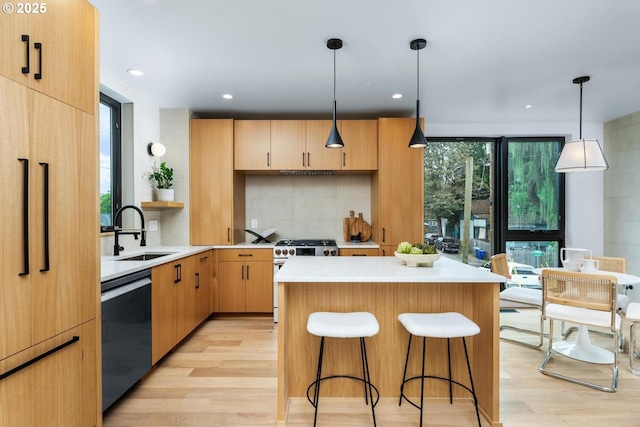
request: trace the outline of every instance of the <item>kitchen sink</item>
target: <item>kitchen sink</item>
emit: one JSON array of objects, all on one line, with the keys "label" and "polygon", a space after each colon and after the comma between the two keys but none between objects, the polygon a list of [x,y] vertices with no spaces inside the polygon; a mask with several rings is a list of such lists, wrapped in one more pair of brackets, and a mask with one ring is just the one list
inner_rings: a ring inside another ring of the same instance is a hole
[{"label": "kitchen sink", "polygon": [[174,254],[172,253],[145,253],[137,255],[119,259],[116,261],[146,261]]}]

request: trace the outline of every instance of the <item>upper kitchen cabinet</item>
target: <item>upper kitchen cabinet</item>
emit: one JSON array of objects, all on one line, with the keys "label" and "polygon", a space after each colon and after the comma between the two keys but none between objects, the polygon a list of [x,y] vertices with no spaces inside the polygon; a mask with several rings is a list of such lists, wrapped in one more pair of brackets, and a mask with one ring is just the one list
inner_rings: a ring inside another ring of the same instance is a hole
[{"label": "upper kitchen cabinet", "polygon": [[271,155],[271,170],[298,170],[305,169],[307,161],[306,138],[306,122],[301,120],[272,120],[270,123]]},{"label": "upper kitchen cabinet", "polygon": [[378,171],[372,178],[372,240],[380,244],[380,255],[392,255],[398,243],[403,241],[422,242],[424,226],[424,150],[407,148],[415,127],[415,119],[407,118],[379,118],[378,123]]},{"label": "upper kitchen cabinet", "polygon": [[97,86],[93,80],[97,70],[97,12],[86,0],[69,0],[34,3],[13,3],[14,10],[10,13],[3,13],[0,22],[0,49],[3,53],[0,57],[0,74],[15,81],[91,114],[95,113],[98,91]]},{"label": "upper kitchen cabinet", "polygon": [[234,171],[234,124],[232,119],[195,119],[190,121],[190,244],[196,245],[235,244],[243,241],[245,237],[244,227],[245,223],[245,188],[243,175]]},{"label": "upper kitchen cabinet", "polygon": [[[306,120],[306,152],[307,156],[305,169],[314,170],[338,170],[342,169],[341,163],[342,157],[342,150],[338,148],[326,148],[325,146],[332,127],[332,120]],[[340,132],[340,124],[338,126]]]},{"label": "upper kitchen cabinet", "polygon": [[378,120],[343,120],[339,122],[339,130],[345,145],[342,149],[341,170],[365,171],[375,171],[378,167]]},{"label": "upper kitchen cabinet", "polygon": [[235,170],[271,170],[271,121],[267,120],[234,120],[234,136]]}]

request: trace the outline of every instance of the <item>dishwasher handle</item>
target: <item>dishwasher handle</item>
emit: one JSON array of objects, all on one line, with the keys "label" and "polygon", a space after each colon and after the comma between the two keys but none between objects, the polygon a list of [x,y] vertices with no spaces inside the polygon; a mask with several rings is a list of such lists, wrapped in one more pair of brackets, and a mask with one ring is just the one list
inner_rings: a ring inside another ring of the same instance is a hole
[{"label": "dishwasher handle", "polygon": [[143,278],[113,289],[106,292],[102,293],[101,298],[101,302],[105,302],[122,295],[136,290],[145,286],[151,285],[152,282],[150,278]]}]

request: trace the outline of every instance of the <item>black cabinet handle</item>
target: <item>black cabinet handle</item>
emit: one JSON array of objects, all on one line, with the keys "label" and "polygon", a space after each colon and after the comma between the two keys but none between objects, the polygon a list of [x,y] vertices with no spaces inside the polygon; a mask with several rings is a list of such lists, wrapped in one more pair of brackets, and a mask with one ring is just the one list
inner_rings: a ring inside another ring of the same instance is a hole
[{"label": "black cabinet handle", "polygon": [[73,336],[70,340],[42,354],[0,375],[0,380],[3,380],[10,376],[27,367],[56,352],[80,340],[79,336]]},{"label": "black cabinet handle", "polygon": [[39,69],[37,73],[34,76],[35,79],[38,80],[42,79],[42,43],[38,42],[34,43],[34,48],[38,50]]},{"label": "black cabinet handle", "polygon": [[246,270],[247,274],[246,275],[246,279],[248,280],[250,279],[249,270],[250,266],[248,265],[246,266]]},{"label": "black cabinet handle", "polygon": [[174,267],[174,284],[180,283],[179,282],[179,268],[180,264],[175,264]]},{"label": "black cabinet handle", "polygon": [[311,153],[307,152],[307,167],[310,167],[310,154]]},{"label": "black cabinet handle", "polygon": [[385,236],[386,232],[385,234],[385,228],[383,228],[382,231],[382,242],[386,242]]},{"label": "black cabinet handle", "polygon": [[22,68],[22,73],[27,75],[30,71],[30,56],[29,35],[21,35],[21,40],[26,43],[26,66]]},{"label": "black cabinet handle", "polygon": [[304,168],[305,164],[305,154],[303,151],[302,156],[302,165]]},{"label": "black cabinet handle", "polygon": [[29,275],[29,266],[30,262],[29,257],[29,160],[24,158],[19,158],[18,160],[23,163],[23,258],[24,262],[23,271],[18,276]]},{"label": "black cabinet handle", "polygon": [[346,165],[346,153],[343,153],[343,167],[347,166]]},{"label": "black cabinet handle", "polygon": [[228,242],[230,242],[230,229],[228,226],[227,232],[228,238]]},{"label": "black cabinet handle", "polygon": [[195,288],[198,289],[200,288],[200,277],[199,273],[196,273],[196,284]]},{"label": "black cabinet handle", "polygon": [[43,227],[44,231],[44,268],[39,270],[41,272],[45,272],[50,270],[50,256],[49,233],[49,164],[40,162],[39,164],[44,167],[44,213],[43,217],[44,221]]},{"label": "black cabinet handle", "polygon": [[244,271],[245,267],[246,266],[242,265],[241,270],[241,279],[244,280]]},{"label": "black cabinet handle", "polygon": [[270,167],[270,154],[271,153],[267,152],[267,167]]}]

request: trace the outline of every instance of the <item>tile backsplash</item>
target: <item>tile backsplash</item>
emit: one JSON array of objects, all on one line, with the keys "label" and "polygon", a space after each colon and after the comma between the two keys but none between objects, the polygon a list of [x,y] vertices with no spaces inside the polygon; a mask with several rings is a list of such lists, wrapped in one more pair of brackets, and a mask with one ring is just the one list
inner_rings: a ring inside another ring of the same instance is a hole
[{"label": "tile backsplash", "polygon": [[[272,241],[278,238],[332,238],[342,241],[343,231],[343,218],[349,216],[349,211],[353,210],[356,216],[361,212],[366,221],[371,223],[371,175],[332,175],[330,176],[247,176],[245,184],[246,214],[246,229],[251,228],[251,219],[257,219],[258,227],[254,230],[259,232],[268,228],[277,228],[278,230]],[[247,241],[255,238],[247,233]]]}]

